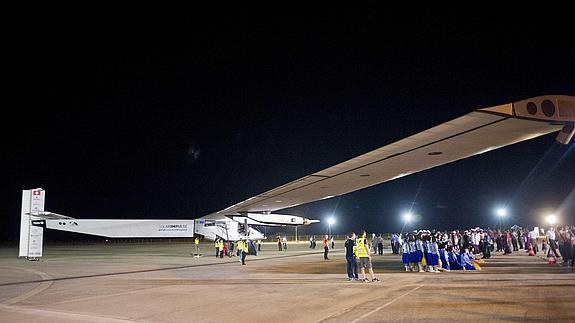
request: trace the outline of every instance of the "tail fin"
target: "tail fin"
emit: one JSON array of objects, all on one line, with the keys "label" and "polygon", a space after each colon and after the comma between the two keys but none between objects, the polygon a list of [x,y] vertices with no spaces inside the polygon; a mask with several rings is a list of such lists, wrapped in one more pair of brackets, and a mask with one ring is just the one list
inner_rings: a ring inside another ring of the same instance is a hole
[{"label": "tail fin", "polygon": [[20,230],[19,257],[36,258],[42,257],[43,233],[43,227],[32,225],[32,222],[41,219],[32,214],[37,213],[44,212],[45,196],[45,191],[38,187],[37,189],[23,190],[22,195],[21,222]]}]

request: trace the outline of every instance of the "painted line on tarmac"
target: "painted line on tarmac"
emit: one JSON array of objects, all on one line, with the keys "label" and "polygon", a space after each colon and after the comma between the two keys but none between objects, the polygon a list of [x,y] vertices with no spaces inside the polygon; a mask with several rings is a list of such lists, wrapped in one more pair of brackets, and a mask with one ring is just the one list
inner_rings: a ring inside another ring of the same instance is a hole
[{"label": "painted line on tarmac", "polygon": [[44,310],[40,309],[26,308],[19,306],[12,306],[0,304],[0,310],[7,312],[40,316],[52,318],[62,319],[66,319],[71,320],[75,322],[81,321],[94,322],[108,322],[127,323],[138,322],[133,320],[120,319],[111,317],[76,313],[61,311]]},{"label": "painted line on tarmac", "polygon": [[15,268],[18,269],[23,270],[39,275],[43,279],[41,283],[33,289],[21,295],[14,297],[2,302],[2,304],[11,305],[21,302],[38,294],[46,290],[51,287],[55,283],[50,279],[54,278],[46,273],[34,269],[24,268]]},{"label": "painted line on tarmac", "polygon": [[352,323],[356,323],[364,319],[374,313],[392,304],[396,301],[406,296],[424,286],[425,285],[420,285],[403,294],[384,304],[364,314],[352,321],[350,322]]},{"label": "painted line on tarmac", "polygon": [[[160,268],[139,270],[111,273],[96,274],[65,277],[54,278],[37,280],[16,282],[4,283],[0,284],[0,287],[35,283],[52,282],[70,280],[87,278],[104,277],[133,274],[163,271],[185,269],[189,268],[202,267],[231,264],[237,264],[238,260],[237,259],[224,262],[219,262],[199,264],[187,265],[171,267]],[[323,254],[323,250],[319,252],[308,252],[300,254],[285,255],[268,257],[264,258],[250,259],[249,262],[288,258]],[[26,269],[24,268],[17,267],[20,269]]]}]

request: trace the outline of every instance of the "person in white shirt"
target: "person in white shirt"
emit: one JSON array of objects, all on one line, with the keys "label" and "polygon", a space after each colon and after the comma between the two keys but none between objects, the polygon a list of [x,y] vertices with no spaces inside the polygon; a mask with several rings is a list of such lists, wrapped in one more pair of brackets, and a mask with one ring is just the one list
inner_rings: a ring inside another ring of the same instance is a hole
[{"label": "person in white shirt", "polygon": [[538,251],[538,247],[537,238],[539,237],[539,233],[537,228],[534,228],[533,230],[529,232],[529,236],[531,245],[534,253],[536,254]]},{"label": "person in white shirt", "polygon": [[550,228],[546,233],[546,234],[550,248],[547,255],[547,257],[552,250],[556,258],[559,257],[559,256],[556,250],[557,247],[555,233],[554,228]]}]

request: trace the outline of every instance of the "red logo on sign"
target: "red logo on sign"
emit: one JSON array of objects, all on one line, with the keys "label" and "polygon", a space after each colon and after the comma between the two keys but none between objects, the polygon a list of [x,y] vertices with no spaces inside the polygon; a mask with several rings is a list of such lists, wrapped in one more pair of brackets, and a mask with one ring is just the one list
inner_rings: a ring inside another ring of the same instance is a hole
[{"label": "red logo on sign", "polygon": [[33,191],[33,195],[41,195],[41,191]]}]

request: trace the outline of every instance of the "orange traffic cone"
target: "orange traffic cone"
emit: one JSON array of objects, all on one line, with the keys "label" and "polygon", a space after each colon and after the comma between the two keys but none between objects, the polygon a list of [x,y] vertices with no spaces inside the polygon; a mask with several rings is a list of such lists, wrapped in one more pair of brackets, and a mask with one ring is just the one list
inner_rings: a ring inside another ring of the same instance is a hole
[{"label": "orange traffic cone", "polygon": [[528,255],[531,256],[535,256],[535,254],[531,245],[529,245],[528,251]]},{"label": "orange traffic cone", "polygon": [[550,255],[548,258],[548,264],[551,265],[555,265],[556,263],[556,257],[555,259],[554,255]]}]

